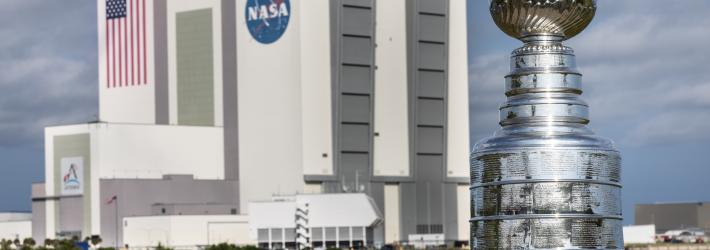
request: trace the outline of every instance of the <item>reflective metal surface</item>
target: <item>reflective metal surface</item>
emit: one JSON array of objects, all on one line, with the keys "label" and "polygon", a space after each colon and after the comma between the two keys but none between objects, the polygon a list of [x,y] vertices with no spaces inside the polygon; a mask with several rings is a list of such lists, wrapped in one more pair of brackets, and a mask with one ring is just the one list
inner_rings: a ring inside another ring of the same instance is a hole
[{"label": "reflective metal surface", "polygon": [[515,38],[521,39],[527,36],[543,34],[557,36],[565,39],[569,39],[581,32],[592,20],[596,10],[596,0],[491,0],[491,14],[498,27],[507,34]]},{"label": "reflective metal surface", "polygon": [[585,125],[589,123],[588,106],[580,97],[582,93],[582,74],[577,71],[573,49],[563,45],[562,41],[581,32],[591,20],[597,6],[593,0],[492,0],[491,13],[498,26],[508,34],[524,41],[524,46],[513,51],[511,57],[510,72],[505,78],[505,94],[508,100],[500,106],[500,129],[494,135],[477,143],[471,156],[471,241],[473,249],[623,249],[621,215],[620,155],[610,140],[596,136]]}]

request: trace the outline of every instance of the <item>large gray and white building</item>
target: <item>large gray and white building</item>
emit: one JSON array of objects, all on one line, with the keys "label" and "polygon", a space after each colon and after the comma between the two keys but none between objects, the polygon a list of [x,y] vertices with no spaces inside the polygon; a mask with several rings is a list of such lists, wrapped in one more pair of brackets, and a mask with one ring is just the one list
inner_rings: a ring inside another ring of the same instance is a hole
[{"label": "large gray and white building", "polygon": [[[45,182],[33,186],[33,235],[40,243],[44,238],[101,235],[106,245],[121,244],[129,220],[147,216],[212,216],[233,215],[236,221],[248,223],[250,203],[268,201],[279,196],[326,193],[365,193],[383,218],[370,228],[373,244],[407,242],[413,237],[438,236],[447,242],[468,241],[469,197],[466,0],[99,0],[98,4],[99,122],[51,127],[45,129]],[[254,233],[249,243],[258,242],[261,236]]]}]

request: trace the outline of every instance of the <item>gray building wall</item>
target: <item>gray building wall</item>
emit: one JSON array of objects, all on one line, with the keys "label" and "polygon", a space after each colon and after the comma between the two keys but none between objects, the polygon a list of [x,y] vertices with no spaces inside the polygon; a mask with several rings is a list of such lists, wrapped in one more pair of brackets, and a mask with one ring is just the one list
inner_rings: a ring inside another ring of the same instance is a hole
[{"label": "gray building wall", "polygon": [[[236,15],[236,2],[232,0],[221,0],[221,6],[222,29],[221,32],[223,53],[222,51],[223,95],[223,115],[225,163],[225,178],[228,180],[239,180],[239,171],[238,167],[239,161],[238,118],[238,103],[237,70]],[[240,193],[236,189],[235,194]]]},{"label": "gray building wall", "polygon": [[[104,179],[100,181],[101,201],[109,201],[113,196],[117,196],[117,202],[110,204],[102,202],[100,208],[101,227],[102,237],[106,246],[114,246],[116,237],[121,238],[121,225],[116,233],[116,215],[119,221],[124,217],[158,215],[193,215],[216,214],[235,214],[238,208],[238,200],[234,193],[238,185],[236,181],[214,180],[195,180],[190,176],[175,176],[166,176],[161,180],[135,179]],[[124,244],[119,241],[119,245]]]},{"label": "gray building wall", "polygon": [[57,212],[58,216],[58,236],[68,237],[75,236],[83,238],[82,230],[84,229],[85,225],[89,224],[87,220],[86,224],[83,215],[85,211],[83,204],[85,199],[81,196],[68,197],[64,196],[58,200],[58,208]]},{"label": "gray building wall", "polygon": [[[373,136],[374,98],[375,44],[375,18],[376,6],[374,0],[331,0],[331,35],[333,98],[334,158],[335,174],[331,176],[305,176],[306,181],[323,183],[323,192],[364,192],[371,196],[380,210],[384,209],[384,183],[398,183],[400,187],[400,240],[406,241],[409,234],[444,234],[448,241],[458,240],[457,201],[456,191],[457,179],[449,182],[446,177],[446,156],[448,45],[448,1],[417,0],[407,1],[407,38],[410,151],[411,158],[410,177],[373,177]],[[383,242],[384,228],[380,226],[373,229],[375,242]],[[361,187],[355,186],[355,178]]]},{"label": "gray building wall", "polygon": [[707,231],[705,232],[710,232],[710,203],[706,202],[704,202],[696,208],[698,208],[698,226],[703,228]]},{"label": "gray building wall", "polygon": [[46,238],[46,203],[45,196],[46,196],[44,183],[32,183],[32,238],[38,243],[43,243]]},{"label": "gray building wall", "polygon": [[456,200],[456,183],[445,183],[446,175],[446,153],[447,115],[448,55],[448,0],[433,1],[427,0],[407,1],[408,66],[409,86],[410,152],[415,184],[411,185],[402,185],[402,200],[414,200],[410,206],[402,206],[403,220],[410,220],[402,229],[402,235],[417,234],[444,234],[447,241],[458,240]]},{"label": "gray building wall", "polygon": [[334,69],[333,94],[334,108],[333,112],[334,122],[334,149],[335,172],[339,192],[367,192],[372,166],[374,105],[373,107],[374,84],[374,60],[375,48],[374,39],[375,17],[373,0],[338,0],[331,2],[335,30],[333,40]]},{"label": "gray building wall", "polygon": [[170,119],[169,114],[169,84],[168,77],[169,73],[168,66],[168,37],[167,0],[154,0],[153,5],[153,11],[154,29],[153,33],[154,37],[154,46],[155,86],[155,110],[156,124],[161,124],[165,125],[169,124]]},{"label": "gray building wall", "polygon": [[710,231],[710,203],[704,202],[696,202],[692,203],[643,204],[635,205],[635,224],[640,225],[655,224],[657,233],[663,233],[669,230],[688,228],[703,228],[707,231]]}]

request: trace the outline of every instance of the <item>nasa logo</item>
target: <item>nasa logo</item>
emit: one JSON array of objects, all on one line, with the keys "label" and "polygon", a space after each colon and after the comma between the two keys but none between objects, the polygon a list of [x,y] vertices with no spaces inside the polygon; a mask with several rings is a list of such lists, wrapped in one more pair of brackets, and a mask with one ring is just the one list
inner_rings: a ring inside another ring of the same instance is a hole
[{"label": "nasa logo", "polygon": [[254,39],[263,44],[269,44],[278,40],[284,33],[287,29],[291,13],[290,0],[247,0],[245,15],[247,26],[250,33]]}]

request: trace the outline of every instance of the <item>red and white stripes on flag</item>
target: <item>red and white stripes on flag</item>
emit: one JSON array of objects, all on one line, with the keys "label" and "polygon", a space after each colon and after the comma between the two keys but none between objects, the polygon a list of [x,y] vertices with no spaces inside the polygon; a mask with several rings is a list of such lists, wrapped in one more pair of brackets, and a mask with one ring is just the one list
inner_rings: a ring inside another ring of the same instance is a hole
[{"label": "red and white stripes on flag", "polygon": [[147,84],[148,75],[147,60],[148,54],[147,50],[146,13],[146,0],[106,0],[106,56],[106,84],[107,88],[123,87],[143,85]]}]

